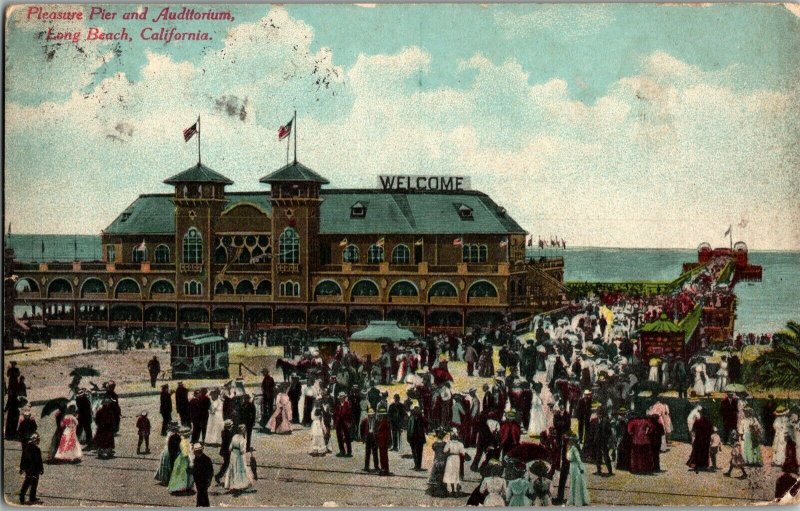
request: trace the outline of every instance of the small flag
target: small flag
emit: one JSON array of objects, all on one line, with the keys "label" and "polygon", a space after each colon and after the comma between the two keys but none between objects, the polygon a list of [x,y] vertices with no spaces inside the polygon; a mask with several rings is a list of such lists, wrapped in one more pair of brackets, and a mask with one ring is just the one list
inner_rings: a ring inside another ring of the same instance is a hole
[{"label": "small flag", "polygon": [[463,238],[459,237],[460,238],[455,238],[452,243],[454,247],[455,246],[463,246]]},{"label": "small flag", "polygon": [[384,243],[385,241],[383,237],[376,242],[376,246],[383,248],[384,247]]},{"label": "small flag", "polygon": [[730,225],[728,229],[726,231],[723,236],[728,236],[732,231],[732,225]]},{"label": "small flag", "polygon": [[282,140],[287,137],[291,134],[293,121],[295,119],[291,119],[287,124],[280,127],[278,133],[278,140]]},{"label": "small flag", "polygon": [[198,123],[197,122],[190,127],[183,130],[183,135],[185,142],[188,142],[195,134],[199,133],[198,127]]},{"label": "small flag", "polygon": [[504,238],[504,239],[500,241],[500,247],[507,247],[509,243],[509,242],[508,238]]},{"label": "small flag", "polygon": [[415,243],[415,246],[422,246],[423,244],[423,238],[419,238]]},{"label": "small flag", "polygon": [[540,237],[538,243],[540,250],[544,248],[545,245],[545,241],[542,239]]},{"label": "small flag", "polygon": [[340,241],[339,246],[341,248],[343,248],[347,246],[348,245],[348,241],[347,238],[344,238]]},{"label": "small flag", "polygon": [[146,250],[146,245],[144,239],[141,244],[137,245],[134,249],[136,251],[142,251]]},{"label": "small flag", "polygon": [[527,246],[530,247],[532,247],[532,236],[528,238]]}]

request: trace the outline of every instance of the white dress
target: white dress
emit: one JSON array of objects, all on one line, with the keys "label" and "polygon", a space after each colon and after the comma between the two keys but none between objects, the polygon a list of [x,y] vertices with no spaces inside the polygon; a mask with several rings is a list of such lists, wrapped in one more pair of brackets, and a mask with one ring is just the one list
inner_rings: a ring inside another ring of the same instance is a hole
[{"label": "white dress", "polygon": [[488,492],[485,498],[483,506],[488,507],[506,507],[505,499],[507,484],[505,479],[501,477],[486,477],[481,484],[480,489],[481,494]]},{"label": "white dress", "polygon": [[532,394],[532,403],[530,413],[530,422],[528,426],[528,434],[530,437],[539,436],[543,431],[547,431],[548,425],[548,418],[544,408],[544,405],[539,395],[535,391]]},{"label": "white dress", "polygon": [[321,416],[318,416],[313,419],[310,431],[311,435],[311,447],[308,454],[324,455],[329,451],[325,440],[325,427]]},{"label": "white dress", "polygon": [[700,363],[694,366],[695,377],[694,382],[693,389],[696,395],[700,397],[705,396],[706,392],[706,386],[704,382],[704,376],[707,380],[707,376],[705,374],[705,364]]},{"label": "white dress", "polygon": [[247,462],[246,449],[246,440],[244,436],[238,433],[231,439],[230,452],[230,464],[224,479],[224,488],[230,490],[242,490],[252,487],[253,475]]},{"label": "white dress", "polygon": [[720,362],[720,367],[718,371],[715,386],[716,391],[721,392],[728,384],[728,364],[725,360]]},{"label": "white dress", "polygon": [[444,453],[448,454],[443,477],[443,482],[446,484],[452,484],[456,485],[461,484],[460,475],[461,456],[465,454],[465,449],[463,444],[457,440],[450,440],[444,449]]},{"label": "white dress", "polygon": [[789,426],[789,420],[787,416],[781,415],[776,418],[773,424],[774,430],[774,438],[772,447],[773,453],[773,465],[781,466],[784,463],[786,454],[786,436]]},{"label": "white dress", "polygon": [[219,397],[218,399],[211,401],[205,439],[205,444],[221,444],[221,433],[224,428],[224,423],[222,405],[222,401]]}]

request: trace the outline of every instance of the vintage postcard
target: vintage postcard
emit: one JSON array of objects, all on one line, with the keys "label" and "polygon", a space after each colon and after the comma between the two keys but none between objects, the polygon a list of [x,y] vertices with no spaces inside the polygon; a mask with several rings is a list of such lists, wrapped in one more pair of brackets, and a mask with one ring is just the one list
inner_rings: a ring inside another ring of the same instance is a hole
[{"label": "vintage postcard", "polygon": [[3,495],[7,506],[421,507],[798,504],[800,419],[800,16],[799,4],[283,4],[279,5],[35,4],[8,6],[5,12],[3,290]]}]

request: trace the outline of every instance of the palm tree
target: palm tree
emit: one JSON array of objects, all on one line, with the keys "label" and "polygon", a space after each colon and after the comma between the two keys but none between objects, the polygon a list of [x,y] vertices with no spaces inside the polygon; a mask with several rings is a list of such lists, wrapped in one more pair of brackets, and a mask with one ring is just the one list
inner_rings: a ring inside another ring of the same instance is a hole
[{"label": "palm tree", "polygon": [[794,390],[800,388],[800,323],[789,321],[786,328],[774,334],[772,340],[772,349],[762,354],[753,362],[749,373],[751,382],[756,385],[763,388],[776,388]]}]

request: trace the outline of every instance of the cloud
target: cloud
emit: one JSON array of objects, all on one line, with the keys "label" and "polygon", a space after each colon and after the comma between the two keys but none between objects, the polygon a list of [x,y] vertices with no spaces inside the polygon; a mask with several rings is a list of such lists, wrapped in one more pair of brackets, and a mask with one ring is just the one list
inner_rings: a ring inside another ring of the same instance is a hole
[{"label": "cloud", "polygon": [[542,31],[549,30],[555,31],[569,38],[579,38],[595,33],[612,23],[614,19],[610,13],[608,6],[597,5],[591,6],[583,5],[578,8],[574,6],[554,5],[540,5],[531,13],[529,8],[524,11],[513,8],[505,8],[493,12],[494,21],[507,38],[511,39],[525,37]]},{"label": "cloud", "polygon": [[17,231],[97,233],[140,193],[168,191],[161,181],[196,162],[196,144],[184,144],[180,131],[202,114],[203,162],[235,181],[234,190],[262,190],[257,179],[284,163],[286,146],[276,141],[276,130],[298,107],[298,155],[303,162],[327,176],[335,187],[374,187],[377,173],[420,173],[469,175],[475,188],[488,192],[533,234],[564,236],[571,245],[647,246],[692,246],[719,236],[718,229],[747,217],[747,243],[754,248],[800,248],[800,236],[786,227],[800,222],[797,166],[800,162],[796,135],[800,130],[796,89],[779,91],[736,88],[736,67],[709,72],[660,51],[642,57],[637,71],[621,77],[591,105],[572,98],[568,81],[554,78],[537,84],[515,58],[497,61],[478,53],[458,63],[458,72],[470,77],[460,88],[420,89],[418,80],[438,64],[422,47],[408,47],[391,54],[359,55],[348,69],[337,65],[334,53],[314,41],[314,29],[275,6],[259,21],[234,27],[220,50],[208,52],[198,63],[182,62],[151,50],[137,82],[122,74],[111,76],[84,93],[74,91],[62,100],[33,105],[7,104],[7,212]]}]

